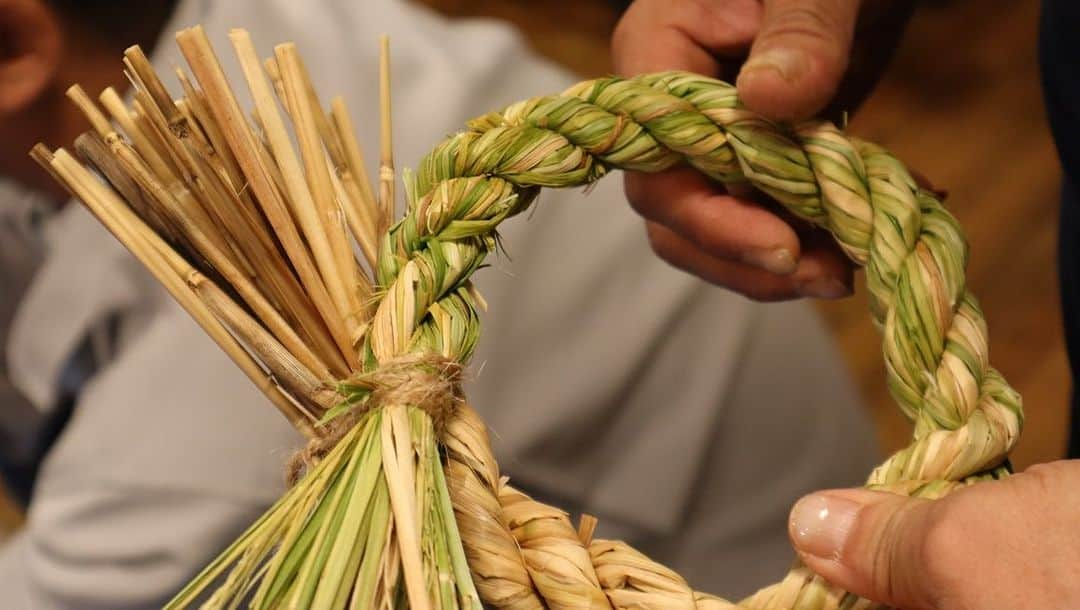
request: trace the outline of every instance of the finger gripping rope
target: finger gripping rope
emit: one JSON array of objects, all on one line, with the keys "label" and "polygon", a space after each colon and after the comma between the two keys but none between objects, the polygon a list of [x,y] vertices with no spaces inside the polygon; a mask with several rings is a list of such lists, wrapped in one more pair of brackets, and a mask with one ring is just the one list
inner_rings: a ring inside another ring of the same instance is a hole
[{"label": "finger gripping rope", "polygon": [[[685,162],[722,183],[747,182],[797,215],[829,231],[852,261],[865,268],[872,320],[882,329],[888,388],[914,427],[913,442],[874,470],[867,483],[933,497],[1004,463],[1019,434],[1022,421],[1021,398],[989,364],[985,320],[965,282],[967,246],[956,222],[933,193],[920,189],[901,163],[880,147],[848,137],[829,122],[811,121],[789,126],[770,122],[741,107],[732,85],[692,74],[672,72],[625,79],[608,78],[582,82],[560,95],[533,98],[471,121],[468,130],[440,143],[408,178],[409,212],[382,241],[377,273],[385,292],[363,351],[369,368],[410,353],[433,352],[465,364],[472,354],[477,333],[476,299],[468,278],[497,246],[497,224],[528,207],[541,187],[572,187],[592,183],[612,168],[654,173]],[[484,601],[499,608],[595,608],[647,605],[675,608],[864,608],[871,604],[830,588],[802,567],[737,606],[692,591],[682,578],[618,542],[579,540],[566,514],[531,500],[502,482],[480,419],[465,406],[447,421],[442,440],[448,452],[448,479],[469,561]]]}]

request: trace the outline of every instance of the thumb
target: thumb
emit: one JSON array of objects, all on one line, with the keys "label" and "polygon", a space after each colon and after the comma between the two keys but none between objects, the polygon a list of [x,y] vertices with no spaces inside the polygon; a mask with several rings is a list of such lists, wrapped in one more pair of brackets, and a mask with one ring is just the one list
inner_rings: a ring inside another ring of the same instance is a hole
[{"label": "thumb", "polygon": [[924,566],[926,562],[926,534],[931,531],[936,502],[869,490],[834,490],[809,495],[797,502],[790,515],[789,534],[800,557],[809,568],[833,584],[864,597],[894,607],[931,609],[936,607],[935,592],[928,590]]},{"label": "thumb", "polygon": [[761,27],[736,82],[740,98],[747,107],[774,120],[788,121],[808,118],[822,110],[834,96],[847,67],[860,0],[765,0]]}]

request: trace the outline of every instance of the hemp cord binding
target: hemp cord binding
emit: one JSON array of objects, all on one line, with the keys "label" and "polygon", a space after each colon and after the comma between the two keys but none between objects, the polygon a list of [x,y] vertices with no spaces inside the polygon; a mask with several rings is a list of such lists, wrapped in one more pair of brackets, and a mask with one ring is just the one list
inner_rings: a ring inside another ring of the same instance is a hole
[{"label": "hemp cord binding", "polygon": [[424,354],[409,354],[379,365],[376,369],[356,376],[345,383],[352,388],[368,388],[367,399],[317,428],[321,434],[291,456],[285,468],[287,485],[292,486],[333,449],[357,422],[362,414],[371,410],[394,405],[401,405],[424,410],[431,418],[440,438],[445,424],[462,402],[461,384],[465,367],[460,363],[429,352]]}]

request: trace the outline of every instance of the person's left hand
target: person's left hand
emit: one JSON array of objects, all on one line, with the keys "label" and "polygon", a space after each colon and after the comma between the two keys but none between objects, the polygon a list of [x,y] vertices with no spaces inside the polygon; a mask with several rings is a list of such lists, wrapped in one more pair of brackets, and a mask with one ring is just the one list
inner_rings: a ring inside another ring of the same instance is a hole
[{"label": "person's left hand", "polygon": [[[775,121],[797,121],[820,113],[835,119],[855,107],[871,91],[892,52],[914,4],[912,0],[638,0],[631,5],[614,31],[612,45],[616,71],[624,75],[666,70],[685,70],[737,81],[738,96],[748,109]],[[756,300],[771,301],[803,297],[838,298],[852,293],[852,265],[830,236],[789,215],[751,189],[728,189],[690,168],[677,168],[656,174],[626,173],[626,193],[633,208],[644,218],[649,241],[658,255],[674,266]]]},{"label": "person's left hand", "polygon": [[814,493],[797,502],[791,513],[790,535],[800,557],[809,568],[830,582],[863,597],[904,610],[1016,610],[1024,608],[1057,609],[1080,608],[1080,461],[1062,461],[1035,467],[1004,480],[971,485],[934,502],[867,490],[837,490]]}]

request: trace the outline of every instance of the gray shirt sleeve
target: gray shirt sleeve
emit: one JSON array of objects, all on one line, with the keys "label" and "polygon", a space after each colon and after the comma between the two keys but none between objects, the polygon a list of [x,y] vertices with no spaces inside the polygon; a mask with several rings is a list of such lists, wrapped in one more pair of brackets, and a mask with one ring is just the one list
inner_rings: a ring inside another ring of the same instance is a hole
[{"label": "gray shirt sleeve", "polygon": [[157,294],[160,305],[150,320],[123,346],[116,358],[83,389],[72,418],[42,465],[24,529],[0,549],[0,608],[7,610],[126,610],[158,608],[262,513],[283,491],[283,463],[302,440],[177,305]]},{"label": "gray shirt sleeve", "polygon": [[48,211],[44,200],[6,181],[0,181],[0,468],[6,470],[10,468],[28,469],[35,465],[34,449],[37,439],[40,414],[29,402],[26,397],[11,381],[8,368],[8,344],[15,313],[44,257],[44,241],[40,231],[41,221]]},{"label": "gray shirt sleeve", "polygon": [[42,261],[44,250],[44,241],[40,233],[38,220],[46,213],[46,207],[41,199],[8,182],[0,181],[0,288],[0,344],[4,349],[0,350],[0,374],[6,369],[6,348],[11,322],[18,304],[36,270]]},{"label": "gray shirt sleeve", "polygon": [[26,527],[0,548],[0,595],[6,610],[138,610],[160,608],[206,560],[208,550],[224,548],[243,526],[252,522],[265,507],[262,503],[199,493],[180,493],[173,489],[124,488],[89,480],[83,485],[35,499]]}]

